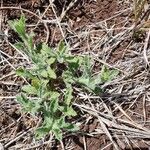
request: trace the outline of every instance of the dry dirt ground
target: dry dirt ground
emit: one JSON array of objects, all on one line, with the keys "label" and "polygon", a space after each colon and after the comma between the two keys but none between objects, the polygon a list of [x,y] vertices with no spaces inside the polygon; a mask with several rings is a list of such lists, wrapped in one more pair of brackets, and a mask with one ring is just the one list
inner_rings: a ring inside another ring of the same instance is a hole
[{"label": "dry dirt ground", "polygon": [[[149,38],[150,32],[148,28],[139,32],[138,29],[134,35],[134,25],[133,2],[129,0],[56,0],[52,1],[46,0],[0,0],[0,150],[4,149],[13,150],[30,150],[35,149],[44,150],[59,150],[63,149],[68,150],[115,150],[119,149],[130,150],[130,149],[137,150],[141,149],[146,150],[150,149],[150,88],[149,61],[150,55]],[[85,54],[90,53],[93,57],[95,61],[95,73],[104,65],[119,71],[119,75],[112,81],[101,86],[108,93],[101,96],[88,95],[80,90],[78,97],[80,101],[74,104],[80,111],[80,115],[74,118],[75,122],[80,124],[80,130],[76,133],[64,133],[64,137],[62,143],[57,142],[51,134],[39,141],[34,141],[33,131],[38,122],[38,118],[31,117],[30,114],[25,114],[21,113],[21,109],[15,98],[25,81],[21,78],[15,75],[15,70],[20,66],[27,66],[30,62],[26,61],[19,51],[13,48],[13,44],[20,39],[8,26],[8,20],[18,19],[23,12],[26,15],[28,31],[34,31],[35,35],[35,44],[40,41],[47,42],[52,47],[57,46],[58,42],[63,39],[70,45],[70,49],[73,54]],[[146,20],[142,19],[141,22]]]}]

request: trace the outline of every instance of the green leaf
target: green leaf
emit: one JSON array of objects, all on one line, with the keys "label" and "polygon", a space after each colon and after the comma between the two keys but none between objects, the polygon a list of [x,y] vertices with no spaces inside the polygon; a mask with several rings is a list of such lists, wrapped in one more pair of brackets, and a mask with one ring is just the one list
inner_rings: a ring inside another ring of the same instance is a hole
[{"label": "green leaf", "polygon": [[73,97],[72,94],[73,90],[71,86],[67,88],[65,94],[65,104],[69,106]]},{"label": "green leaf", "polygon": [[[25,45],[24,44],[23,42],[18,42],[15,44],[14,45],[17,49],[22,51],[23,50]],[[25,49],[25,51],[26,51],[26,50]]]},{"label": "green leaf", "polygon": [[50,100],[54,100],[59,98],[60,94],[57,92],[53,92],[49,90],[48,91],[44,91],[46,92],[41,96],[44,98],[50,98]]},{"label": "green leaf", "polygon": [[34,78],[34,75],[33,75],[27,70],[23,68],[20,68],[16,70],[16,74],[19,76],[31,79]]},{"label": "green leaf", "polygon": [[31,34],[27,36],[27,45],[25,46],[28,46],[28,49],[31,50],[32,54],[34,52],[32,51],[34,48],[33,40],[34,34],[35,33],[29,33]]},{"label": "green leaf", "polygon": [[61,140],[62,140],[62,133],[61,128],[58,123],[59,121],[59,119],[55,119],[54,117],[52,126],[51,130],[54,134],[56,138],[56,139]]},{"label": "green leaf", "polygon": [[80,128],[75,125],[69,123],[65,123],[63,127],[63,128],[67,130],[67,131],[74,132],[80,130],[78,129]]},{"label": "green leaf", "polygon": [[28,94],[33,94],[34,95],[38,93],[36,92],[38,92],[36,88],[30,85],[24,85],[22,88],[22,90]]},{"label": "green leaf", "polygon": [[70,106],[71,107],[67,107],[67,111],[65,113],[66,116],[76,116],[77,114],[75,110]]},{"label": "green leaf", "polygon": [[61,118],[57,120],[57,124],[59,128],[63,128],[63,127],[65,123],[65,117],[63,115]]},{"label": "green leaf", "polygon": [[55,70],[50,69],[52,68],[48,66],[47,69],[48,76],[53,79],[56,79],[57,77],[54,71]]},{"label": "green leaf", "polygon": [[41,81],[37,78],[36,77],[32,79],[31,84],[36,90],[40,90],[39,89],[41,85]]},{"label": "green leaf", "polygon": [[64,42],[62,41],[61,41],[58,46],[58,50],[60,54],[65,54],[65,53],[67,49],[67,48]]},{"label": "green leaf", "polygon": [[46,55],[50,54],[52,58],[54,55],[55,57],[54,53],[50,47],[45,43],[42,44],[41,54]]},{"label": "green leaf", "polygon": [[101,81],[104,82],[110,81],[117,76],[119,72],[116,70],[110,70],[106,67],[104,66],[102,67],[101,76]]},{"label": "green leaf", "polygon": [[77,57],[73,56],[68,56],[70,57],[66,57],[66,60],[67,62],[72,64],[73,63],[77,64],[79,60]]},{"label": "green leaf", "polygon": [[64,42],[61,41],[58,46],[58,49],[56,50],[57,56],[57,60],[59,63],[63,63],[65,60],[66,55],[69,55],[67,54],[68,50],[68,49]]},{"label": "green leaf", "polygon": [[38,101],[36,102],[35,100],[35,102],[28,99],[25,95],[21,94],[22,95],[19,95],[16,97],[18,102],[22,105],[24,111],[27,112],[32,113],[30,114],[35,115],[35,113],[37,113],[40,108],[40,105]]},{"label": "green leaf", "polygon": [[83,69],[83,76],[86,77],[91,78],[92,74],[92,70],[91,72],[92,66],[92,58],[91,60],[90,56],[85,56],[83,60],[83,67],[82,65]]},{"label": "green leaf", "polygon": [[110,81],[116,77],[119,73],[119,71],[117,70],[112,70],[110,71],[110,75],[109,79]]},{"label": "green leaf", "polygon": [[36,139],[40,139],[44,137],[45,135],[49,133],[49,128],[43,126],[38,128],[35,130],[35,135]]},{"label": "green leaf", "polygon": [[57,59],[52,57],[47,60],[48,65],[52,65],[56,60]]},{"label": "green leaf", "polygon": [[64,112],[62,113],[66,116],[76,116],[77,115],[76,111],[71,107],[73,106],[69,106],[65,105],[66,106],[59,106],[59,110],[62,112]]},{"label": "green leaf", "polygon": [[50,95],[51,97],[51,92],[47,91],[44,91],[44,94],[42,96],[43,99],[49,99]]},{"label": "green leaf", "polygon": [[53,132],[57,140],[61,141],[62,139],[62,132],[59,128],[57,129],[53,129]]},{"label": "green leaf", "polygon": [[102,90],[99,86],[96,86],[94,90],[93,90],[95,94],[99,94],[103,92],[103,88]]},{"label": "green leaf", "polygon": [[48,72],[46,70],[42,70],[40,74],[42,77],[47,78],[48,76]]},{"label": "green leaf", "polygon": [[11,21],[9,21],[9,24],[14,31],[18,33],[21,38],[25,39],[26,37],[25,24],[25,17],[23,14],[19,20]]},{"label": "green leaf", "polygon": [[39,53],[41,53],[42,47],[42,42],[39,42],[36,46],[36,51],[35,49],[36,54]]},{"label": "green leaf", "polygon": [[65,129],[65,130],[74,132],[75,131],[79,130],[79,128],[75,125],[68,123],[65,122],[65,117],[60,118],[57,122],[59,122],[57,124],[61,129]]},{"label": "green leaf", "polygon": [[50,111],[52,114],[56,112],[58,109],[58,99],[52,99],[50,105]]},{"label": "green leaf", "polygon": [[51,99],[59,99],[57,98],[61,95],[57,92],[51,92]]},{"label": "green leaf", "polygon": [[54,123],[54,119],[53,116],[49,115],[50,116],[44,116],[44,123],[43,123],[48,129],[49,127],[49,131],[52,130],[52,127]]},{"label": "green leaf", "polygon": [[64,64],[64,57],[62,57],[58,56],[57,59],[58,62],[62,64],[63,62]]},{"label": "green leaf", "polygon": [[89,86],[90,80],[89,78],[81,77],[77,79],[78,82],[87,86]]},{"label": "green leaf", "polygon": [[67,70],[63,72],[62,76],[64,81],[67,87],[68,84],[70,84],[74,83],[74,78],[75,78],[72,73],[73,72],[71,72],[68,70]]},{"label": "green leaf", "polygon": [[24,96],[26,95],[20,94],[22,95],[18,95],[16,98],[19,103],[23,105],[26,105],[29,101],[30,100],[26,97]]},{"label": "green leaf", "polygon": [[69,69],[73,72],[74,72],[78,71],[76,70],[79,69],[80,65],[81,66],[83,58],[82,60],[82,57],[78,56],[69,56],[65,58],[65,60],[68,64]]}]

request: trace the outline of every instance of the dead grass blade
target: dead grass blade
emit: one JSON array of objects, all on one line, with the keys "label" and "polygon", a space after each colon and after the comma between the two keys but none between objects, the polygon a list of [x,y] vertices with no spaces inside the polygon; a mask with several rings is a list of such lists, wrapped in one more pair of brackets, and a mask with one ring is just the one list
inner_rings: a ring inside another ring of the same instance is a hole
[{"label": "dead grass blade", "polygon": [[135,21],[135,25],[137,23],[140,18],[140,16],[141,16],[144,9],[144,6],[147,2],[147,0],[134,0],[134,9]]}]

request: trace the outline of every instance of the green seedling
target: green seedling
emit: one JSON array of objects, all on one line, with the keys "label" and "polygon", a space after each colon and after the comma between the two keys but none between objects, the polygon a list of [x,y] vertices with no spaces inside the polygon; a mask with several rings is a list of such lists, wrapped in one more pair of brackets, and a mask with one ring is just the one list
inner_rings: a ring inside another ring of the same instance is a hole
[{"label": "green seedling", "polygon": [[42,117],[42,124],[37,128],[35,132],[36,138],[42,138],[50,132],[52,132],[58,140],[62,140],[62,136],[63,131],[73,132],[79,129],[76,125],[69,123],[69,119],[70,119],[78,114],[73,108],[72,103],[74,98],[73,93],[74,93],[73,86],[79,85],[90,92],[97,93],[102,92],[98,85],[101,83],[106,82],[114,78],[118,73],[118,72],[114,70],[110,70],[104,66],[100,74],[92,76],[92,64],[93,60],[88,56],[79,56],[71,54],[68,47],[61,41],[56,49],[51,49],[48,45],[44,43],[40,43],[39,45],[35,45],[33,41],[34,33],[28,34],[26,31],[25,17],[21,16],[20,20],[10,21],[9,24],[14,31],[17,32],[22,41],[15,44],[16,48],[17,48],[28,56],[32,64],[30,70],[22,67],[17,69],[16,74],[27,79],[30,84],[22,86],[22,92],[17,96],[17,100],[21,105],[24,112],[30,113],[34,116]]}]

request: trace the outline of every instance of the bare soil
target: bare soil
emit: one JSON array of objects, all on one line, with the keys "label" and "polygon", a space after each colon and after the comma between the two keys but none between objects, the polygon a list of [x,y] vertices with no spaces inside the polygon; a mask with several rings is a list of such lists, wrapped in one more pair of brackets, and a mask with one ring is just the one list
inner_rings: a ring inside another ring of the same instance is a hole
[{"label": "bare soil", "polygon": [[[60,24],[58,24],[56,16],[57,14],[58,19],[61,15],[63,10],[68,8],[71,1],[57,0],[54,1],[54,7],[56,14],[53,12],[52,8],[48,0],[0,0],[0,54],[3,58],[2,60],[0,56],[0,61],[5,60],[0,67],[0,145],[0,150],[3,148],[12,150],[19,149],[47,149],[59,150],[64,148],[69,150],[73,149],[74,150],[109,150],[122,149],[126,150],[131,149],[135,150],[137,149],[148,150],[150,146],[150,136],[145,134],[150,128],[149,122],[150,120],[149,82],[149,71],[146,67],[142,55],[141,56],[144,40],[145,42],[145,32],[142,33],[142,38],[133,39],[133,34],[129,28],[133,23],[133,14],[131,10],[131,2],[112,0],[86,0],[78,1],[67,11]],[[118,69],[121,75],[118,79],[103,86],[109,94],[99,99],[91,100],[92,106],[89,106],[88,100],[84,100],[84,106],[95,107],[95,113],[81,108],[82,113],[78,119],[81,124],[79,133],[71,134],[64,133],[63,145],[53,139],[50,142],[50,135],[41,141],[37,142],[33,140],[33,129],[37,124],[39,120],[28,114],[22,114],[21,111],[20,105],[16,102],[15,97],[20,90],[25,81],[15,75],[14,70],[20,66],[29,66],[28,62],[22,59],[16,50],[12,46],[19,38],[10,28],[8,25],[8,20],[18,19],[22,13],[26,15],[28,31],[34,31],[35,35],[35,44],[41,41],[46,42],[52,47],[57,46],[58,42],[63,39],[66,39],[70,47],[73,54],[82,54],[91,53],[96,60],[95,67],[95,72],[99,70],[101,63]],[[100,114],[96,113],[96,111],[103,114],[112,116],[106,118]],[[1,33],[7,33],[8,37],[1,36]],[[113,96],[114,92],[116,94],[120,94],[120,96]],[[43,21],[40,22],[40,15]],[[102,122],[98,121],[102,119]]]}]

